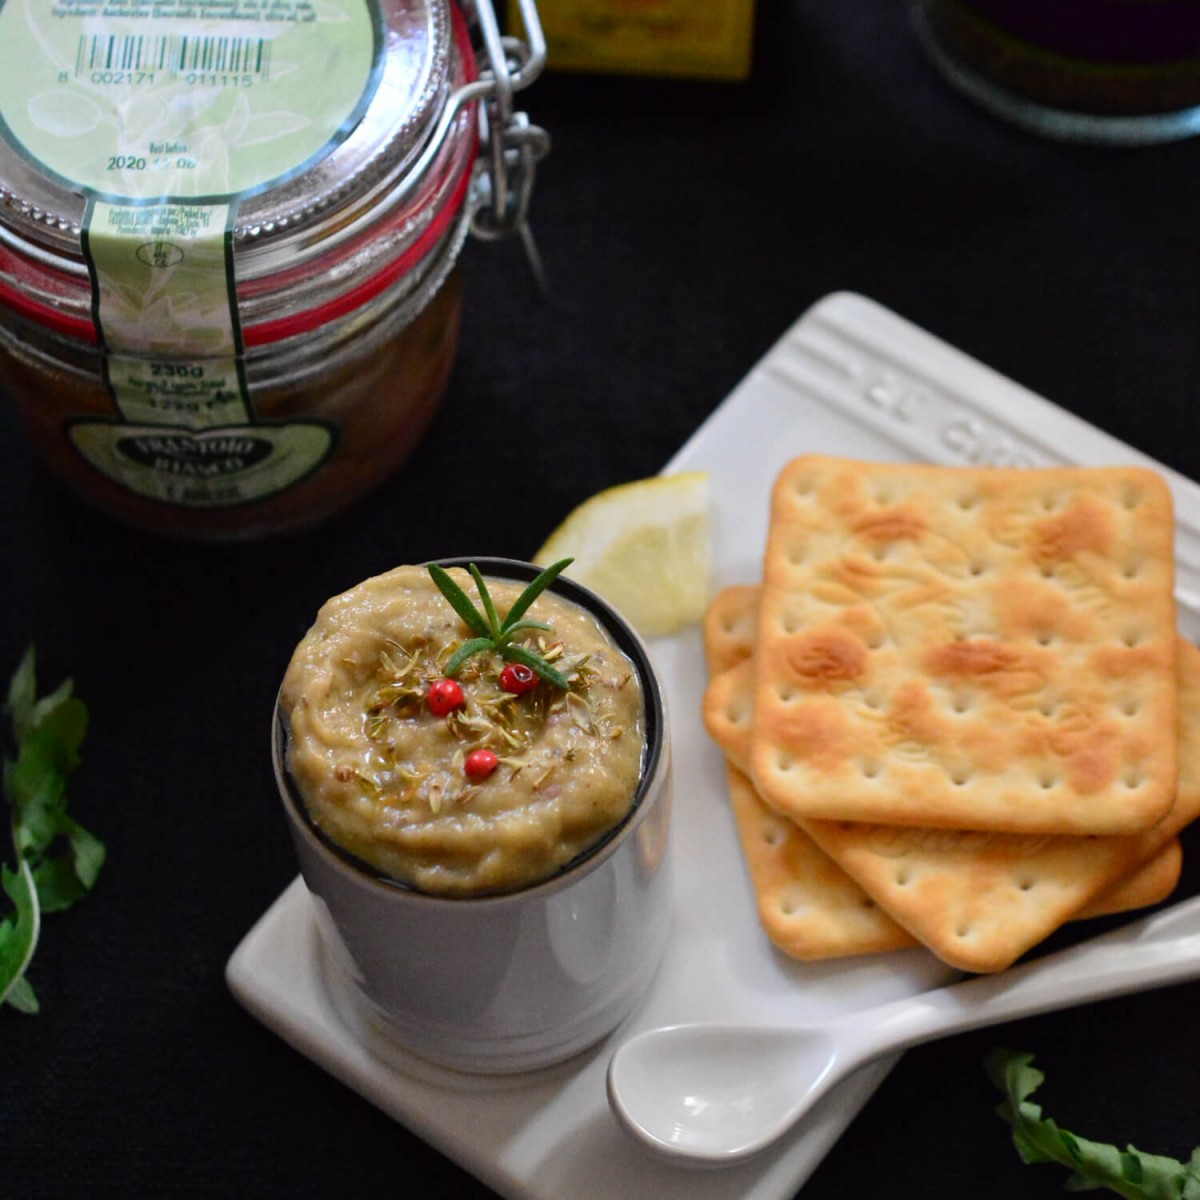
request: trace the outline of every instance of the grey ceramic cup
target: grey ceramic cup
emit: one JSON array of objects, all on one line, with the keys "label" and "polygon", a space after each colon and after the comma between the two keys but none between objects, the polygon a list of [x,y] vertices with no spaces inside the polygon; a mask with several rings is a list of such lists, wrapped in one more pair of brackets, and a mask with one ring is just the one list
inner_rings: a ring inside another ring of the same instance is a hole
[{"label": "grey ceramic cup", "polygon": [[[634,665],[641,680],[645,704],[646,745],[640,775],[627,817],[601,841],[549,879],[512,893],[459,898],[428,895],[386,878],[327,840],[311,823],[286,768],[287,717],[277,708],[273,723],[272,750],[276,779],[330,969],[336,972],[364,1018],[404,1048],[435,1063],[465,1071],[499,1073],[540,1068],[570,1057],[600,1040],[629,1014],[652,982],[669,934],[671,899],[668,835],[672,790],[668,718],[662,692],[644,645],[628,624],[592,591],[560,576],[551,590],[591,611]],[[443,559],[444,567],[475,562],[486,575],[529,581],[539,568],[509,559]]]}]

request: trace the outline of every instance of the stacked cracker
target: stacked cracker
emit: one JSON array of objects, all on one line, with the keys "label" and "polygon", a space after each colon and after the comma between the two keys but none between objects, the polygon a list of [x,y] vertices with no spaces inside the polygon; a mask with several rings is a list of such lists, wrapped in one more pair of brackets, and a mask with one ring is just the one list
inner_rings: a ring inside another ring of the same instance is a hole
[{"label": "stacked cracker", "polygon": [[1141,468],[986,469],[874,464],[809,456],[792,461],[775,482],[762,588],[730,588],[715,597],[704,628],[712,678],[703,703],[706,726],[726,754],[734,813],[765,931],[781,951],[806,960],[924,944],[950,964],[975,973],[1000,970],[1070,919],[1157,902],[1173,889],[1180,871],[1179,831],[1200,813],[1200,765],[1187,743],[1200,722],[1200,652],[1175,634],[1172,508],[1166,484]]}]

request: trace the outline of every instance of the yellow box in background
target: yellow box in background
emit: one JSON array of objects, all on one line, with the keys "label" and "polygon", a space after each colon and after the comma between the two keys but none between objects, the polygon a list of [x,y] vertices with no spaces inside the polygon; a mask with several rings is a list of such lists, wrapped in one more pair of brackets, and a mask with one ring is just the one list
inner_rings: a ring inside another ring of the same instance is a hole
[{"label": "yellow box in background", "polygon": [[[746,79],[750,73],[755,0],[538,0],[538,11],[547,42],[549,69],[736,80]],[[509,18],[512,29],[522,30],[517,2],[509,0]]]}]

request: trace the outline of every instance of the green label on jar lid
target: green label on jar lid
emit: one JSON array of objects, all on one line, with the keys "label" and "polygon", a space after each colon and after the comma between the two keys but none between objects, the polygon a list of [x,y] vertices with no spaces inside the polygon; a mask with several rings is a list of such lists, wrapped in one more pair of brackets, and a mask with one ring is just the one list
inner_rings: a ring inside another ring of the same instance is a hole
[{"label": "green label on jar lid", "polygon": [[0,40],[6,63],[0,77],[0,132],[26,157],[70,184],[113,200],[229,198],[264,188],[323,156],[355,127],[378,84],[384,48],[377,8],[363,0],[28,0],[0,5]]}]

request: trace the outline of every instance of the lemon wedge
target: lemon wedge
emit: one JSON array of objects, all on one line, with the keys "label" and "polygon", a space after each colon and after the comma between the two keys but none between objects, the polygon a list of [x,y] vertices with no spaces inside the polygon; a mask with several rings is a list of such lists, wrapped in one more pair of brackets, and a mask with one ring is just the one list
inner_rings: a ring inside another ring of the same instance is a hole
[{"label": "lemon wedge", "polygon": [[708,472],[695,471],[648,478],[608,488],[585,501],[569,514],[533,557],[537,565],[546,566],[568,556],[575,560],[565,573],[599,594],[620,611],[644,637],[667,636],[702,618],[709,600],[711,561]]}]

